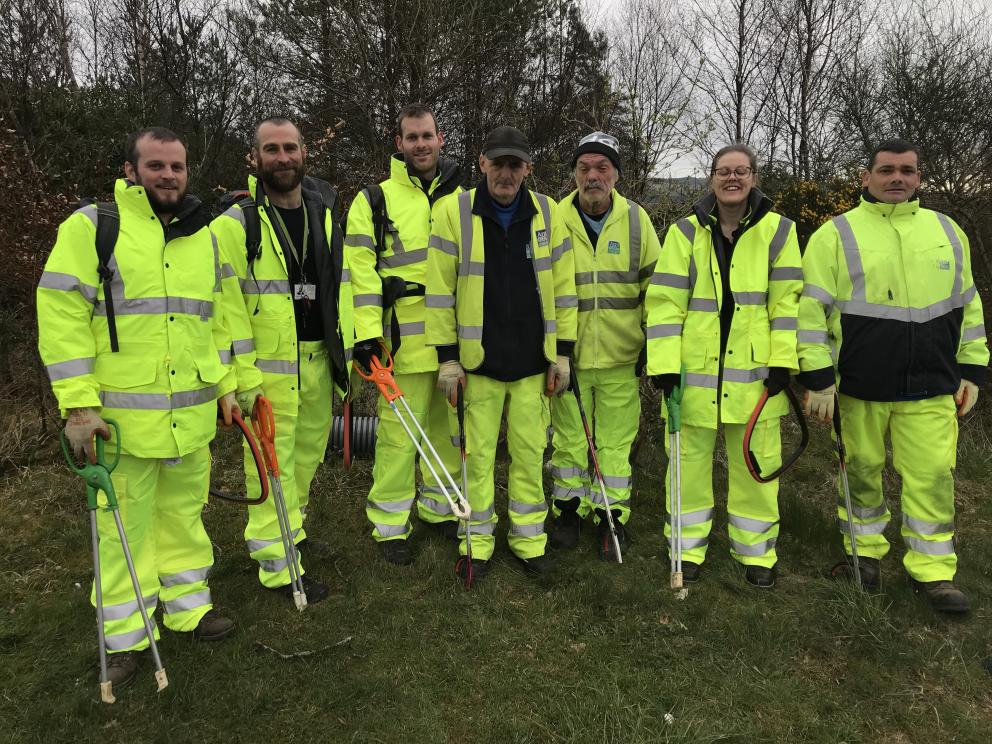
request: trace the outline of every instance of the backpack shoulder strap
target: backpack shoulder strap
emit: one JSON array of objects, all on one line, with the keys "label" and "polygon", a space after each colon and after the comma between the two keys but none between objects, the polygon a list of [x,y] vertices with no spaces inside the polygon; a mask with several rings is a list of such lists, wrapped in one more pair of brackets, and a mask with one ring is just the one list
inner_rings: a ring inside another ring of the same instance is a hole
[{"label": "backpack shoulder strap", "polygon": [[386,225],[388,220],[383,189],[380,184],[374,183],[362,190],[371,208],[374,233],[373,237],[376,245],[376,269],[379,269],[379,257],[385,246]]},{"label": "backpack shoulder strap", "polygon": [[247,263],[250,268],[260,252],[262,239],[260,219],[256,202],[249,194],[239,199],[236,203],[241,210],[244,217],[246,236],[245,240]]},{"label": "backpack shoulder strap", "polygon": [[119,344],[117,335],[112,284],[114,272],[110,265],[120,231],[120,219],[118,207],[115,201],[102,202],[91,199],[84,199],[79,202],[82,207],[96,205],[96,224],[95,247],[98,261],[97,266],[98,273],[103,282],[111,351],[115,353],[119,351]]}]

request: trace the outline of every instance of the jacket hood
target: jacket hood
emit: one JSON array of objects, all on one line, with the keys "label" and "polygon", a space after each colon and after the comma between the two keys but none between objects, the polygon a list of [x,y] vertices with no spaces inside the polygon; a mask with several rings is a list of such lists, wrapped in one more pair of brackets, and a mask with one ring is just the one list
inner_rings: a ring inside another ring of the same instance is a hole
[{"label": "jacket hood", "polygon": [[[758,222],[774,208],[774,202],[755,186],[750,192],[748,198],[747,209],[741,222],[745,230]],[[695,203],[692,210],[701,226],[711,226],[717,222],[717,201],[714,193],[710,192]]]}]

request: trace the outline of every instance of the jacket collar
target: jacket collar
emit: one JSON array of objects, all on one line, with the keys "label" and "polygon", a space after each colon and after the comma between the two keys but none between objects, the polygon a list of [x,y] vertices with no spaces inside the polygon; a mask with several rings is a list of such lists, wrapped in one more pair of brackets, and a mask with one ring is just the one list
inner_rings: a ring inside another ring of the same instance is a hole
[{"label": "jacket collar", "polygon": [[410,173],[402,153],[394,153],[390,159],[390,179],[404,186],[425,190],[429,193],[460,180],[460,169],[456,162],[443,158],[439,158],[437,174],[431,183],[422,186],[419,178],[414,176]]},{"label": "jacket collar", "polygon": [[[741,234],[747,229],[756,224],[774,208],[774,202],[756,187],[749,192],[747,209],[738,229]],[[693,211],[700,225],[711,229],[719,224],[718,207],[715,194],[710,192],[693,205]]]},{"label": "jacket collar", "polygon": [[[582,219],[578,212],[578,190],[575,189],[560,201],[566,223],[570,223],[570,226],[582,228]],[[611,210],[606,222],[603,227],[604,230],[614,222],[623,218],[627,212],[627,200],[614,188],[611,193],[612,203]]]},{"label": "jacket collar", "polygon": [[[473,205],[472,213],[485,217],[497,223],[499,222],[489,193],[485,176],[484,175],[477,187]],[[516,211],[510,224],[530,219],[537,213],[531,193],[524,184],[520,187],[520,200]]]},{"label": "jacket collar", "polygon": [[[122,178],[115,182],[114,197],[120,209],[129,211],[143,218],[158,218],[150,206],[145,188],[126,179]],[[180,234],[187,235],[194,233],[207,223],[204,209],[199,199],[187,193],[169,224],[169,230],[177,229]]]},{"label": "jacket collar", "polygon": [[867,190],[863,190],[860,202],[860,206],[867,211],[885,218],[896,217],[906,215],[914,215],[920,210],[918,193],[915,193],[909,200],[893,204],[882,202],[870,195]]}]

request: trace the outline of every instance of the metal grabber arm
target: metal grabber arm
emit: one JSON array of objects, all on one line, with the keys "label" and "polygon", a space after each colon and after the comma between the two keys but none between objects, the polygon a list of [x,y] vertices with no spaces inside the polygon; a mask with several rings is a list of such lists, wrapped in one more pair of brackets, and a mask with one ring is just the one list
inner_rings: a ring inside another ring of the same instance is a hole
[{"label": "metal grabber arm", "polygon": [[[386,360],[385,365],[375,354],[371,359],[369,373],[364,372],[359,364],[355,366],[363,378],[373,383],[386,400],[413,443],[422,461],[427,467],[457,519],[468,521],[471,511],[466,500],[407,403],[392,374],[393,361],[387,349],[381,347],[382,357]],[[438,470],[444,474],[447,486],[440,476]]]}]

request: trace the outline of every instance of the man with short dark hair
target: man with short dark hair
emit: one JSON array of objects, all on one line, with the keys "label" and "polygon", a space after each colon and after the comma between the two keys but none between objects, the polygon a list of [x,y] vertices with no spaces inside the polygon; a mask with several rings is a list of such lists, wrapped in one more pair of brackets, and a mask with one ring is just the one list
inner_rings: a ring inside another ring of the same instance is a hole
[{"label": "man with short dark hair", "polygon": [[[916,592],[925,595],[937,611],[960,614],[970,609],[965,595],[953,583],[957,565],[954,541],[954,492],[952,472],[956,458],[957,418],[968,413],[977,400],[978,386],[986,381],[989,357],[981,301],[973,281],[968,238],[957,224],[944,214],[919,207],[919,148],[898,138],[881,143],[872,153],[862,179],[861,205],[827,222],[812,235],[803,259],[805,286],[800,304],[799,333],[800,380],[808,389],[806,411],[826,421],[833,419],[835,402],[839,405],[851,493],[854,530],[863,586],[872,591],[880,584],[880,562],[890,548],[883,534],[890,514],[882,495],[881,473],[886,461],[885,436],[891,437],[894,466],[902,478],[902,536],[907,548],[903,561]],[[848,560],[834,568],[834,575],[852,575],[852,548],[846,526],[848,516],[841,500],[838,514]]]},{"label": "man with short dark hair", "polygon": [[[568,388],[571,356],[576,336],[575,274],[570,242],[556,204],[545,195],[532,192],[522,184],[533,168],[529,142],[517,128],[501,125],[487,135],[479,161],[483,177],[477,187],[439,204],[435,211],[428,260],[427,287],[427,342],[436,348],[439,365],[436,385],[453,404],[460,386],[464,386],[468,457],[468,501],[471,508],[472,562],[462,559],[456,568],[463,578],[483,579],[495,547],[494,460],[505,405],[507,409],[507,441],[511,460],[508,480],[509,548],[527,572],[547,575],[553,567],[545,552],[547,505],[543,490],[543,455],[546,447],[549,405],[546,395],[560,395]],[[464,557],[468,549],[463,534],[460,551]]]},{"label": "man with short dark hair", "polygon": [[[313,604],[327,597],[328,587],[304,571],[302,544],[311,483],[326,449],[330,429],[333,390],[344,396],[348,389],[348,355],[352,333],[350,305],[339,306],[340,287],[344,281],[341,232],[335,192],[327,185],[306,176],[306,149],[300,131],[290,120],[275,116],[258,124],[252,154],[257,170],[248,180],[250,197],[235,204],[212,222],[224,263],[225,308],[233,336],[233,351],[238,377],[238,396],[242,409],[251,411],[258,396],[264,394],[272,404],[275,421],[276,449],[292,540],[298,550],[285,551],[273,498],[249,509],[245,538],[249,552],[259,565],[259,580],[264,587],[292,597],[290,563],[298,555],[306,603]],[[257,497],[261,485],[246,447],[245,470],[249,496]],[[249,246],[249,219],[256,208],[261,244]]]},{"label": "man with short dark hair", "polygon": [[579,329],[573,365],[583,373],[577,378],[584,404],[597,435],[597,452],[606,489],[606,504],[595,481],[590,481],[587,444],[576,401],[571,394],[552,399],[554,502],[555,518],[549,538],[552,548],[571,549],[577,545],[582,521],[591,513],[596,526],[600,557],[616,559],[604,509],[611,508],[621,552],[626,544],[626,525],[630,516],[631,481],[630,450],[641,418],[637,362],[644,349],[644,296],[661,248],[648,214],[634,202],[620,195],[615,186],[621,170],[618,139],[599,131],[581,138],[571,159],[577,188],[558,205],[573,248]]},{"label": "man with short dark hair", "polygon": [[[94,437],[112,438],[107,419],[118,422],[122,436],[107,449],[120,448],[121,458],[112,478],[135,569],[150,617],[161,599],[165,626],[176,631],[191,631],[197,640],[217,640],[231,633],[233,622],[214,611],[207,576],[213,563],[212,547],[200,517],[209,486],[210,460],[208,445],[215,435],[218,398],[228,424],[236,406],[229,331],[220,321],[220,269],[202,204],[187,193],[186,147],[172,131],[158,127],[139,130],[128,139],[124,178],[117,181],[113,198],[120,224],[106,276],[100,276],[96,239],[99,220],[111,218],[96,203],[79,209],[63,223],[37,289],[39,348],[66,424],[65,435],[77,457],[95,462]],[[118,688],[131,680],[139,667],[138,652],[150,646],[111,513],[102,509],[96,511],[100,540],[100,565],[109,681]]]},{"label": "man with short dark hair", "polygon": [[[461,191],[459,169],[454,162],[438,157],[444,140],[431,110],[422,104],[410,104],[400,111],[397,123],[396,152],[390,160],[391,177],[360,192],[349,210],[345,252],[353,296],[356,338],[354,360],[367,371],[373,355],[380,357],[383,343],[393,356],[395,380],[449,470],[457,471],[459,454],[452,443],[446,401],[434,388],[438,364],[435,350],[425,343],[424,289],[432,207],[445,197]],[[409,518],[416,495],[415,476],[416,448],[384,399],[380,396],[373,483],[365,509],[383,560],[396,565],[409,565],[414,559],[408,538],[413,529]],[[454,515],[428,468],[421,465],[423,485],[416,504],[420,522],[449,537],[456,538]]]}]

